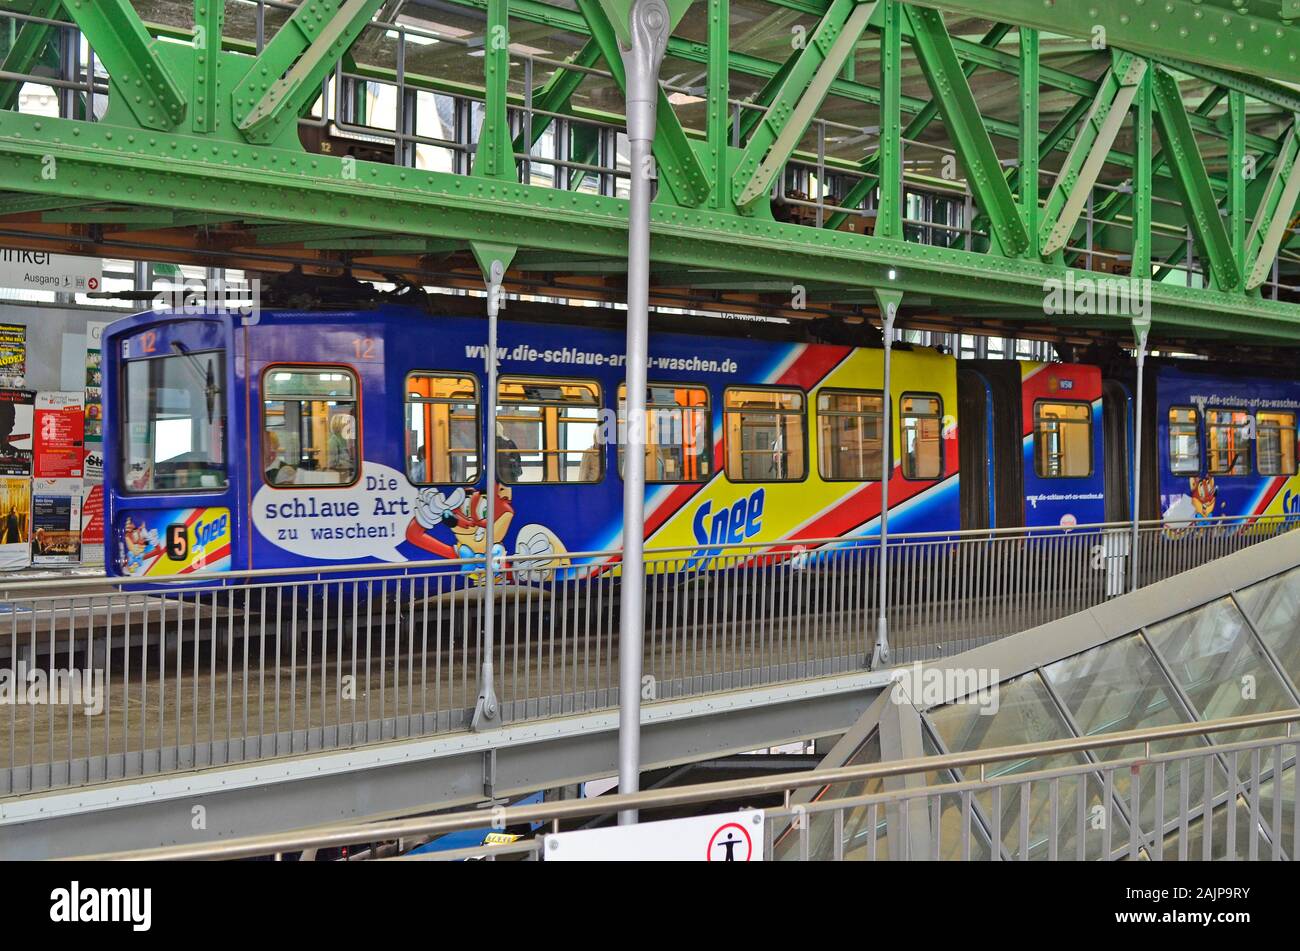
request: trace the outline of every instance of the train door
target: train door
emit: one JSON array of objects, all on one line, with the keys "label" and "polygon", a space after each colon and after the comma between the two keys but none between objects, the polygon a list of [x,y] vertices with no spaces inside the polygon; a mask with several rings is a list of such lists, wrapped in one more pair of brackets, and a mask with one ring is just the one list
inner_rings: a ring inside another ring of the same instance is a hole
[{"label": "train door", "polygon": [[996,511],[993,434],[994,430],[994,402],[992,389],[985,377],[975,370],[959,370],[957,374],[958,394],[958,412],[961,423],[961,437],[959,445],[960,497],[961,529],[967,530],[988,528],[995,523]]},{"label": "train door", "polygon": [[[982,382],[987,409],[984,417],[986,430],[985,451],[990,461],[987,467],[988,509],[988,527],[1018,527],[1023,525],[1025,513],[1021,420],[1021,380],[1020,363],[1002,360],[981,360],[959,362],[959,388],[962,374],[967,374],[966,397],[978,400],[972,393],[974,378]],[[962,459],[963,488],[965,492],[966,459]],[[968,426],[967,417],[962,415],[963,434]],[[972,517],[978,516],[978,507],[971,510]],[[963,404],[959,412],[968,412]],[[963,437],[962,448],[964,452],[966,441]]]},{"label": "train door", "polygon": [[1132,518],[1131,483],[1130,476],[1132,459],[1133,409],[1129,387],[1118,380],[1103,380],[1102,409],[1103,424],[1105,517],[1106,522],[1122,522]]}]

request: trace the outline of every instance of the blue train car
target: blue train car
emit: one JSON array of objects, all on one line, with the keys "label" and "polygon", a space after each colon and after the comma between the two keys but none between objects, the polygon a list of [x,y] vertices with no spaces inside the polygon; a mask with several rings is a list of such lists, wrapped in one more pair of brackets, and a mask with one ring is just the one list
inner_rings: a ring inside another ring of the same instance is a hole
[{"label": "blue train car", "polygon": [[[621,543],[621,454],[616,437],[624,380],[621,331],[501,321],[499,414],[492,428],[483,419],[485,322],[386,307],[339,313],[265,312],[251,324],[232,314],[141,314],[115,323],[105,335],[108,557],[111,574],[134,576],[480,557],[489,549],[515,555],[514,581],[539,581],[594,559],[576,553],[617,551]],[[891,517],[896,531],[946,531],[960,527],[956,362],[932,350],[896,351],[891,400],[892,440],[882,441],[882,351],[833,345],[655,333],[650,344],[646,544],[707,553],[709,545],[757,541],[794,549],[802,540],[871,537],[878,530],[881,453],[892,454]],[[486,438],[497,440],[499,485],[495,525],[486,525],[482,452]]]},{"label": "blue train car", "polygon": [[1167,523],[1178,526],[1213,517],[1283,516],[1300,519],[1300,478],[1297,474],[1297,422],[1300,417],[1300,381],[1258,373],[1230,375],[1208,364],[1164,362],[1155,368],[1156,399],[1151,423],[1156,434],[1158,509]]}]

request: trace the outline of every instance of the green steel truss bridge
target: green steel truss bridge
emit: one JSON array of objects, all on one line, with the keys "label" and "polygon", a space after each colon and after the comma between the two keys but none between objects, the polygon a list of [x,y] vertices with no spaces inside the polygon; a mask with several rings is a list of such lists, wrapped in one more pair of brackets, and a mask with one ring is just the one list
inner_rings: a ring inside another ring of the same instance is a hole
[{"label": "green steel truss bridge", "polygon": [[[902,294],[902,326],[992,328],[1039,339],[1076,339],[1129,329],[1130,316],[1112,305],[1044,308],[1051,288],[1133,284],[1149,300],[1154,342],[1290,344],[1300,329],[1300,130],[1300,0],[668,0],[672,31],[660,75],[652,219],[652,305],[696,310],[875,321],[880,301]],[[477,264],[486,246],[509,261],[506,290],[552,298],[623,301],[628,218],[624,91],[630,0],[0,0],[0,246],[273,272],[291,270],[444,287],[483,287]]]}]

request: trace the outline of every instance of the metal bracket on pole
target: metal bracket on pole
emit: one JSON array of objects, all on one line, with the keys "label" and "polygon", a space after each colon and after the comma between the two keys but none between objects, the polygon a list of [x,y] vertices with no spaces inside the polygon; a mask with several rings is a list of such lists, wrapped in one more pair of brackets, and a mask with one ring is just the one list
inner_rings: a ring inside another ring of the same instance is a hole
[{"label": "metal bracket on pole", "polygon": [[1138,566],[1141,475],[1141,455],[1143,424],[1144,371],[1148,337],[1151,321],[1149,316],[1133,317],[1132,325],[1136,347],[1136,395],[1135,400],[1134,441],[1132,457],[1132,522],[1129,557],[1130,578],[1129,591],[1135,591],[1138,586]]},{"label": "metal bracket on pole", "polygon": [[[639,790],[640,752],[640,707],[644,626],[644,535],[646,374],[648,358],[648,300],[650,249],[650,157],[656,122],[656,108],[660,90],[658,76],[670,29],[669,10],[664,0],[635,0],[629,18],[631,49],[621,50],[627,78],[626,93],[627,133],[630,151],[626,373],[626,446],[624,457],[623,539],[620,594],[619,793],[633,793]],[[636,810],[619,812],[619,825],[636,824]]]},{"label": "metal bracket on pole", "polygon": [[494,580],[497,568],[494,555],[496,518],[497,478],[496,454],[497,328],[506,263],[513,256],[515,249],[475,244],[472,248],[484,273],[487,291],[488,342],[485,360],[487,381],[485,399],[486,435],[485,462],[486,530],[484,562],[483,605],[483,648],[479,690],[470,728],[475,732],[500,725],[500,707],[494,686],[495,618]]},{"label": "metal bracket on pole", "polygon": [[881,313],[883,345],[882,429],[883,433],[882,466],[880,486],[880,527],[878,589],[879,608],[876,640],[870,665],[871,670],[878,669],[889,663],[890,653],[888,638],[888,568],[887,564],[889,485],[893,467],[893,447],[896,441],[892,437],[893,423],[891,381],[892,340],[896,315],[903,296],[901,291],[876,288],[874,292]]}]

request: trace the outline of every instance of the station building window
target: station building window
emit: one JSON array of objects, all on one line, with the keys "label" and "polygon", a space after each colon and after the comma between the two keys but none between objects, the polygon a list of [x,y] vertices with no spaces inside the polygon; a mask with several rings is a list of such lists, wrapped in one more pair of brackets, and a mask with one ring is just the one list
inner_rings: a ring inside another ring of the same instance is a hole
[{"label": "station building window", "polygon": [[910,480],[935,480],[942,477],[944,464],[942,445],[942,399],[936,394],[905,394],[900,400],[899,422],[902,445],[902,476]]},{"label": "station building window", "polygon": [[293,485],[345,486],[357,482],[360,466],[358,410],[359,387],[355,375],[345,367],[321,366],[300,367],[278,366],[267,370],[263,378],[263,471],[266,482],[272,486]]},{"label": "station building window", "polygon": [[1297,471],[1296,440],[1296,414],[1292,412],[1260,411],[1256,417],[1257,468],[1260,475],[1295,475]]},{"label": "station building window", "polygon": [[[713,475],[711,416],[708,388],[676,384],[651,384],[647,387],[646,480],[653,483],[690,483],[707,481]],[[620,476],[623,472],[626,435],[626,384],[620,384],[618,391],[618,422],[619,430],[618,465]]]},{"label": "station building window", "polygon": [[406,379],[405,420],[406,467],[408,479],[415,485],[470,484],[478,479],[480,472],[480,419],[478,383],[472,375],[413,372]]},{"label": "station building window", "polygon": [[725,426],[727,455],[726,470],[728,478],[734,482],[763,482],[802,481],[806,474],[805,394],[800,390],[771,388],[755,389],[728,388],[724,395]]},{"label": "station building window", "polygon": [[825,481],[878,481],[882,472],[883,395],[878,392],[822,389],[817,396],[819,475]]},{"label": "station building window", "polygon": [[1069,478],[1090,476],[1093,470],[1092,451],[1092,417],[1090,404],[1080,402],[1061,402],[1038,400],[1034,405],[1035,470],[1039,478]]},{"label": "station building window", "polygon": [[1207,472],[1211,475],[1250,475],[1250,450],[1252,421],[1249,413],[1237,410],[1221,409],[1207,409],[1206,421],[1208,461]]},{"label": "station building window", "polygon": [[1200,443],[1198,411],[1193,407],[1183,407],[1175,406],[1168,411],[1170,472],[1175,475],[1197,475],[1200,471]]},{"label": "station building window", "polygon": [[602,397],[599,384],[593,381],[510,376],[499,379],[496,436],[498,478],[505,484],[596,483],[603,477],[604,457],[600,440],[599,415]]}]

